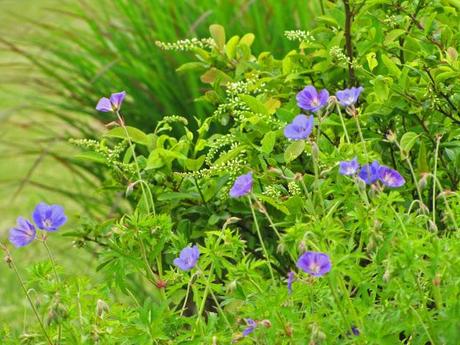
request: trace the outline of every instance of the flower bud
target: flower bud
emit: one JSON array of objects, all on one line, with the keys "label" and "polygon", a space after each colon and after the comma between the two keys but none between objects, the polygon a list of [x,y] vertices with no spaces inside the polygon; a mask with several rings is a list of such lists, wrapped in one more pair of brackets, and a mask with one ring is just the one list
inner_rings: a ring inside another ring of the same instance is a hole
[{"label": "flower bud", "polygon": [[97,300],[96,309],[96,314],[99,318],[103,318],[104,313],[109,312],[109,308],[108,304],[104,301],[100,299]]},{"label": "flower bud", "polygon": [[395,134],[393,131],[389,130],[386,135],[387,140],[390,142],[396,142],[397,138],[396,132]]},{"label": "flower bud", "polygon": [[272,326],[271,322],[267,319],[263,319],[265,320],[261,320],[259,323],[266,328],[271,328]]}]

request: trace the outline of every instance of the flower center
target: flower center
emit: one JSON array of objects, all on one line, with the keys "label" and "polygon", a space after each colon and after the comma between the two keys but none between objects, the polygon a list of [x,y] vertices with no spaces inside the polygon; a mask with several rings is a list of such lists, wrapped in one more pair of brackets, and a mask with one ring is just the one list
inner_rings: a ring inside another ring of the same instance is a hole
[{"label": "flower center", "polygon": [[311,263],[309,267],[312,273],[318,274],[320,270],[320,266],[316,263]]},{"label": "flower center", "polygon": [[45,219],[43,223],[44,223],[44,226],[48,228],[52,227],[52,221],[49,219]]},{"label": "flower center", "polygon": [[314,106],[315,107],[320,105],[320,103],[319,99],[315,98],[313,98],[311,103],[313,107]]}]

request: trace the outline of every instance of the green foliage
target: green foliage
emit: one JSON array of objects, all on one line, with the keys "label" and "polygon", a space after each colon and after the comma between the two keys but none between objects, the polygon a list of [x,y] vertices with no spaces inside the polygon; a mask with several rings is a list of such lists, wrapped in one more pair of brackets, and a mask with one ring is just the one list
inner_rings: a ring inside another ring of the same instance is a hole
[{"label": "green foliage", "polygon": [[[53,282],[51,266],[44,264],[35,266],[30,282],[47,300],[40,310],[55,313],[47,329],[57,337],[59,324],[64,328],[62,343],[77,344],[91,341],[103,344],[154,343],[159,344],[244,343],[267,344],[399,344],[456,344],[460,311],[459,215],[457,133],[453,126],[458,123],[459,90],[455,80],[457,60],[457,6],[445,3],[376,1],[355,2],[325,2],[324,14],[318,16],[311,32],[287,32],[286,39],[298,41],[298,48],[277,55],[270,51],[259,52],[256,35],[233,36],[219,24],[209,27],[213,42],[196,40],[161,46],[186,51],[194,58],[178,69],[183,72],[199,69],[202,92],[198,102],[206,103],[207,116],[191,116],[189,110],[181,116],[165,117],[154,126],[126,127],[121,123],[98,140],[75,141],[86,150],[79,156],[103,167],[103,182],[114,194],[125,195],[132,208],[100,220],[90,219],[70,234],[78,245],[93,251],[106,282],[99,288],[87,285],[81,308],[73,299],[82,281]],[[322,111],[315,113],[315,128],[307,140],[290,141],[283,136],[283,128],[300,112],[294,96],[308,84],[332,92],[357,84],[365,86],[358,103],[342,113],[334,96]],[[339,175],[337,163],[355,157],[363,164],[376,160],[401,172],[407,182],[399,189],[386,188],[379,183],[367,187],[360,178]],[[297,258],[306,251],[319,251],[330,255],[333,270],[321,277],[309,276],[296,266]],[[185,246],[198,244],[201,254],[196,266],[188,272],[179,270],[173,263]],[[249,196],[230,199],[229,190],[238,175],[252,171],[255,180]],[[248,337],[243,337],[247,317],[257,321],[257,327]],[[286,286],[286,277],[289,271],[297,272],[291,295]],[[343,23],[353,20],[351,36]],[[130,106],[122,109],[126,119],[130,117]],[[178,87],[169,97],[181,95]],[[84,314],[80,324],[71,322]],[[359,329],[360,335],[353,335],[352,327]]]}]

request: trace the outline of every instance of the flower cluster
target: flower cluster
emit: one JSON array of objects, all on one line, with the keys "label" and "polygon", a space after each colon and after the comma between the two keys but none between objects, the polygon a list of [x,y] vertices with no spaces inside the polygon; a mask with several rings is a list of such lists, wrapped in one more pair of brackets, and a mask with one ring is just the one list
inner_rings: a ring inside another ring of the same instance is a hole
[{"label": "flower cluster", "polygon": [[308,31],[298,30],[287,30],[283,33],[288,40],[293,41],[307,42],[311,42],[315,41],[315,39],[313,35]]},{"label": "flower cluster", "polygon": [[386,166],[380,165],[378,161],[374,161],[369,164],[364,164],[361,168],[358,162],[356,157],[350,161],[343,161],[339,163],[339,174],[347,176],[353,176],[357,174],[359,178],[369,185],[379,181],[385,186],[392,188],[402,187],[405,183],[405,178],[396,170]]},{"label": "flower cluster", "polygon": [[18,217],[16,227],[10,229],[9,240],[13,245],[19,248],[30,244],[36,237],[36,227],[41,230],[49,232],[55,232],[66,223],[67,219],[62,206],[56,205],[48,205],[42,202],[41,202],[34,209],[32,216],[35,226],[30,221],[23,217]]},{"label": "flower cluster", "polygon": [[195,48],[208,48],[208,49],[212,48],[215,44],[214,40],[211,38],[205,38],[201,39],[195,38],[190,39],[186,39],[173,42],[168,42],[156,41],[155,43],[159,48],[163,50],[184,51],[189,51]]}]

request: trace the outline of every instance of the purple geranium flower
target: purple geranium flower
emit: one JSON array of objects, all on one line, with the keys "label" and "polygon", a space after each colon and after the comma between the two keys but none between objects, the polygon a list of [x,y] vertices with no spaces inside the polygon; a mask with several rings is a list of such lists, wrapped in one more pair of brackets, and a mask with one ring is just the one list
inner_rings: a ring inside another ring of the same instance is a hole
[{"label": "purple geranium flower", "polygon": [[327,273],[331,270],[331,262],[329,256],[326,254],[318,252],[307,252],[300,256],[297,262],[297,267],[307,273],[316,277],[322,276]]},{"label": "purple geranium flower", "polygon": [[17,217],[17,224],[15,228],[10,229],[9,240],[15,247],[22,247],[27,245],[35,239],[36,235],[36,230],[33,224],[28,220],[22,217]]},{"label": "purple geranium flower", "polygon": [[295,279],[295,275],[293,271],[290,271],[288,274],[287,285],[289,295],[290,294],[292,293],[292,285]]},{"label": "purple geranium flower", "polygon": [[249,172],[249,173],[242,175],[238,177],[237,178],[234,183],[230,190],[229,195],[233,198],[241,197],[246,195],[250,192],[252,188],[253,182],[252,172]]},{"label": "purple geranium flower", "polygon": [[42,202],[36,206],[32,216],[35,223],[39,229],[47,231],[56,231],[60,227],[66,223],[67,219],[66,215],[64,214],[64,210],[62,206],[56,205],[48,205]]},{"label": "purple geranium flower", "polygon": [[315,112],[319,110],[324,107],[327,103],[329,98],[329,93],[326,89],[322,89],[319,93],[313,85],[309,85],[297,94],[296,98],[298,106],[303,109],[308,111]]},{"label": "purple geranium flower", "polygon": [[400,187],[405,184],[405,179],[401,176],[399,172],[393,169],[386,166],[381,166],[378,170],[378,175],[380,180],[384,185],[388,187],[395,188]]},{"label": "purple geranium flower", "polygon": [[339,163],[339,173],[342,175],[351,176],[356,174],[360,166],[358,162],[356,157],[349,161],[343,161]]},{"label": "purple geranium flower", "polygon": [[358,176],[367,184],[372,184],[379,179],[379,173],[380,163],[379,165],[378,161],[375,161],[371,164],[367,164],[363,165],[360,171]]},{"label": "purple geranium flower", "polygon": [[245,321],[247,325],[247,328],[244,329],[243,334],[244,337],[248,336],[251,332],[252,333],[257,326],[257,322],[250,318],[246,318]]},{"label": "purple geranium flower", "polygon": [[314,119],[312,115],[308,117],[306,115],[300,114],[295,117],[291,123],[287,125],[284,129],[284,134],[286,138],[293,140],[298,140],[307,139],[311,133],[313,128]]},{"label": "purple geranium flower", "polygon": [[352,88],[339,91],[337,91],[336,96],[340,104],[345,107],[354,105],[357,101],[359,96],[364,89],[363,87],[357,87],[359,88],[352,87]]},{"label": "purple geranium flower", "polygon": [[173,263],[179,268],[184,271],[188,271],[195,267],[199,258],[200,254],[198,247],[196,245],[192,247],[187,247],[183,249],[180,253],[179,258],[174,259]]},{"label": "purple geranium flower", "polygon": [[126,91],[121,91],[123,92],[113,93],[110,97],[110,99],[105,97],[102,97],[98,102],[96,108],[96,110],[103,112],[109,112],[113,111],[114,112],[119,110],[120,109],[124,99],[126,95]]}]

